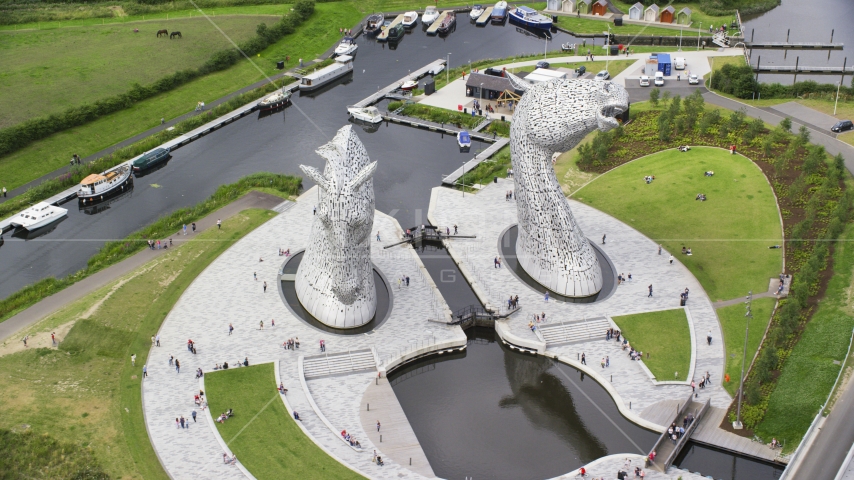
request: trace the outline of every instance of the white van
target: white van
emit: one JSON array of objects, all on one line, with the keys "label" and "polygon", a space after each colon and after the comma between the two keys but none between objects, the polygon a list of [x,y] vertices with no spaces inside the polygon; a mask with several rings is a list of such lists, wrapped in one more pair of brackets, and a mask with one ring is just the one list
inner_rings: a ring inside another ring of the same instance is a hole
[{"label": "white van", "polygon": [[674,59],[673,65],[676,70],[684,70],[686,67],[686,62],[684,58],[677,58],[679,57],[675,58]]},{"label": "white van", "polygon": [[663,72],[659,71],[655,71],[654,81],[654,85],[657,86],[664,86],[664,76]]}]

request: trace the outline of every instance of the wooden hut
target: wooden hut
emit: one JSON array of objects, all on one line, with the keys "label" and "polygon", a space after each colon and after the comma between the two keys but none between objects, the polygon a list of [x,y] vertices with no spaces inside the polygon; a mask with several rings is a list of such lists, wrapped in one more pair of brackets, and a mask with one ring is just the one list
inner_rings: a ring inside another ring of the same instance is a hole
[{"label": "wooden hut", "polygon": [[644,21],[649,22],[656,22],[659,17],[659,7],[655,4],[651,4],[644,12]]},{"label": "wooden hut", "polygon": [[562,7],[562,3],[561,0],[548,0],[546,10],[553,11],[560,11]]},{"label": "wooden hut", "polygon": [[637,2],[629,8],[629,19],[634,20],[641,20],[643,16],[644,8],[643,3]]},{"label": "wooden hut", "polygon": [[570,13],[575,13],[576,11],[576,5],[577,1],[575,0],[563,0],[563,9],[562,7],[563,12]]},{"label": "wooden hut", "polygon": [[669,24],[673,23],[675,14],[675,10],[673,6],[669,5],[661,11],[659,18],[660,23],[665,23]]},{"label": "wooden hut", "polygon": [[692,12],[687,6],[678,12],[676,18],[676,23],[683,25],[691,25],[691,16]]},{"label": "wooden hut", "polygon": [[592,6],[592,14],[594,15],[603,16],[609,13],[608,4],[607,0],[597,0]]},{"label": "wooden hut", "polygon": [[577,0],[576,6],[577,8],[577,13],[584,14],[591,14],[591,6],[592,0]]}]

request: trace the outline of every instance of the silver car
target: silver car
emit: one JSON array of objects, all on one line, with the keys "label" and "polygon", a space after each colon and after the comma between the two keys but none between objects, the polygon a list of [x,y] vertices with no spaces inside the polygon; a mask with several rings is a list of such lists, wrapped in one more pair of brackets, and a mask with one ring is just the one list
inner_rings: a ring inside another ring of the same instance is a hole
[{"label": "silver car", "polygon": [[603,70],[599,72],[595,75],[595,80],[602,80],[602,81],[611,79],[610,78],[610,74],[607,70]]}]

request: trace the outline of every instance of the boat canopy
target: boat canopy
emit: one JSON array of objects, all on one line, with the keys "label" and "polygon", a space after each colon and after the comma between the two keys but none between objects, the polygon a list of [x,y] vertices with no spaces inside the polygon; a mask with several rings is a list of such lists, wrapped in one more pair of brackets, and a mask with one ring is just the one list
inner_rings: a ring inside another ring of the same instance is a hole
[{"label": "boat canopy", "polygon": [[94,184],[100,181],[103,181],[107,179],[105,176],[98,174],[93,173],[84,178],[80,183],[82,185],[87,185]]},{"label": "boat canopy", "polygon": [[460,131],[458,134],[458,138],[461,143],[471,143],[471,139],[470,134],[466,131]]}]

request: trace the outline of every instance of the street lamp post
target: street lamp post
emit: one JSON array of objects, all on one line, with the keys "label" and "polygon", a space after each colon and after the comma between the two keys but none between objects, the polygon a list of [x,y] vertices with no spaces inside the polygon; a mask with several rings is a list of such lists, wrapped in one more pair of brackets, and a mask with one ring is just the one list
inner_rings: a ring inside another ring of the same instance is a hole
[{"label": "street lamp post", "polygon": [[745,338],[740,382],[738,403],[737,404],[737,418],[733,425],[734,430],[743,428],[740,415],[743,398],[744,377],[744,373],[746,361],[746,356],[748,344],[749,322],[752,317],[751,307],[752,299],[752,291],[749,292],[746,298],[746,310],[745,317],[747,318],[745,334]]},{"label": "street lamp post", "polygon": [[698,32],[698,36],[697,51],[701,50],[700,49],[700,43],[702,27],[702,22],[700,22]]},{"label": "street lamp post", "polygon": [[837,91],[836,98],[834,106],[834,111],[833,115],[835,116],[836,115],[838,102],[839,95],[841,84],[843,82],[839,81]]},{"label": "street lamp post", "polygon": [[461,178],[462,180],[462,195],[464,199],[465,187],[465,180],[464,182],[465,176],[465,169],[466,161],[463,161],[462,168],[463,170]]},{"label": "street lamp post", "polygon": [[447,56],[446,64],[445,69],[446,67],[446,84],[449,83],[449,71],[450,69],[449,60],[451,53],[449,52]]}]

